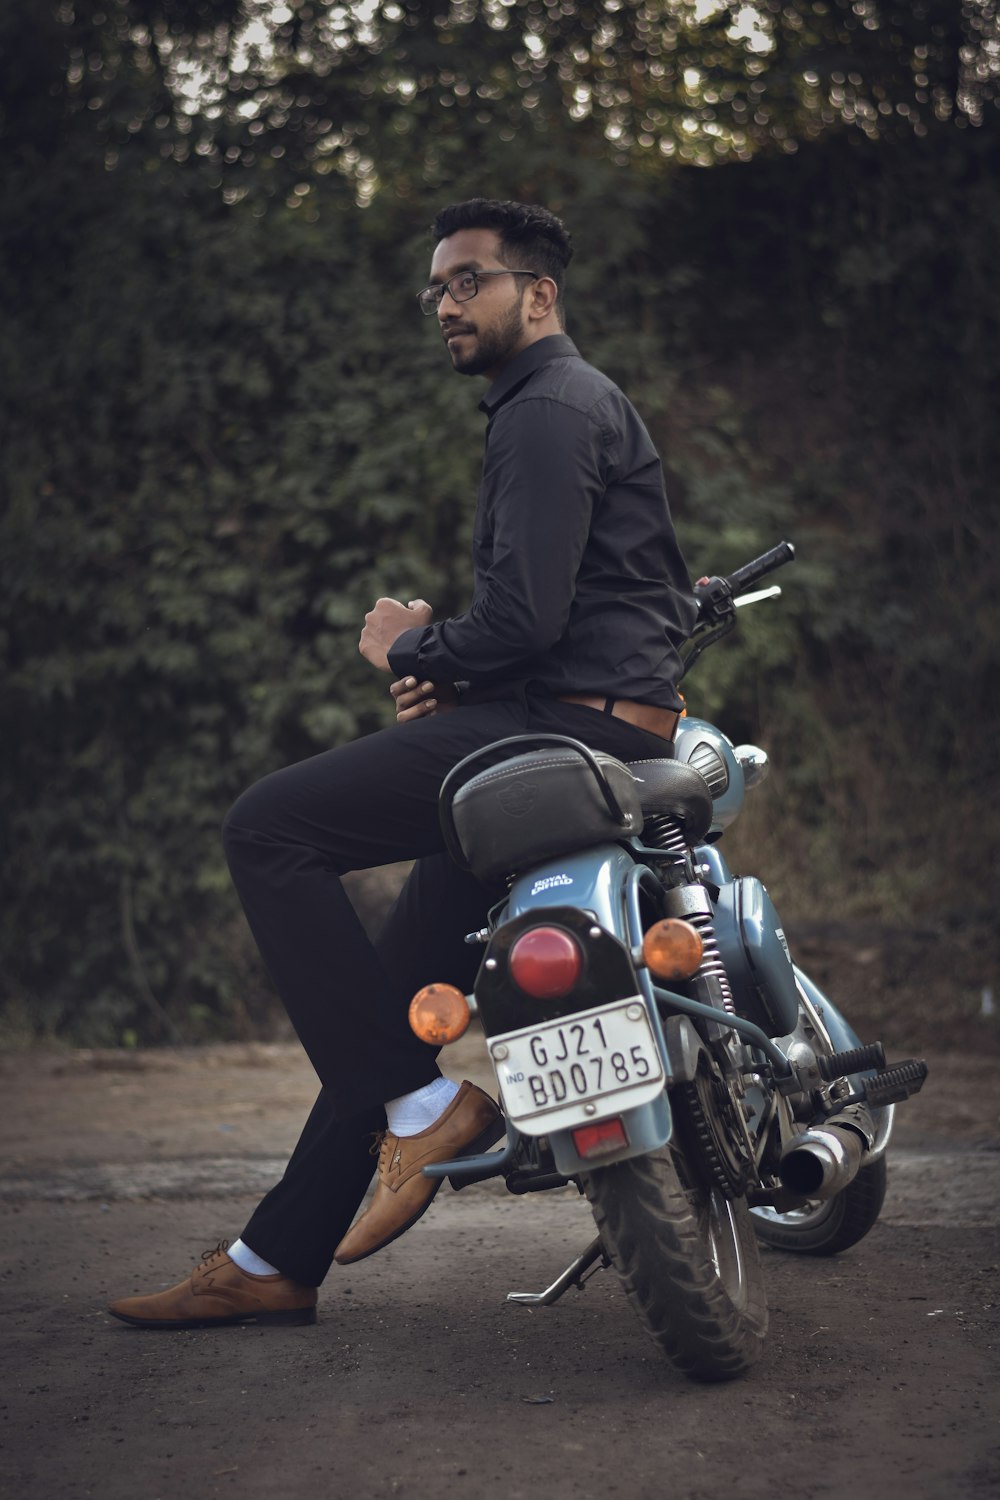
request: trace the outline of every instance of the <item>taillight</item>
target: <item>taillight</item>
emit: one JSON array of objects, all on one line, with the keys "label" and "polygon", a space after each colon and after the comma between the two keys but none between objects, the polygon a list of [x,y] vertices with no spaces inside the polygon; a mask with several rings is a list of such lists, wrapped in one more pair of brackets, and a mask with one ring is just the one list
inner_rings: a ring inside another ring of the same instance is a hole
[{"label": "taillight", "polygon": [[576,1128],[571,1132],[574,1145],[580,1158],[586,1160],[611,1154],[628,1145],[628,1138],[622,1120],[616,1117],[612,1119]]},{"label": "taillight", "polygon": [[512,979],[523,992],[537,999],[558,998],[568,993],[578,981],[583,965],[581,950],[572,936],[561,928],[541,926],[528,930],[517,939],[510,950],[509,969]]}]

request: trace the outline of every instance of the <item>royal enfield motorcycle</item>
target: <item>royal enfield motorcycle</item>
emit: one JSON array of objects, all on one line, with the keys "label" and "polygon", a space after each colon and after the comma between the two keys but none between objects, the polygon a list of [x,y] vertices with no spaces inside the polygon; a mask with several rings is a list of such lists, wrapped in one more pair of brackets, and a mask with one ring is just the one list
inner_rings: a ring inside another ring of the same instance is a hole
[{"label": "royal enfield motorcycle", "polygon": [[[885,1157],[895,1105],[921,1088],[927,1064],[913,1059],[888,1066],[881,1043],[863,1045],[841,1013],[793,961],[778,912],[759,878],[732,874],[718,843],[769,766],[763,750],[736,745],[708,721],[684,716],[677,727],[673,757],[625,763],[561,735],[518,736],[494,743],[457,764],[441,787],[440,820],[450,855],[485,882],[504,882],[508,890],[482,930],[467,937],[484,950],[472,997],[445,983],[430,984],[414,997],[409,1016],[415,1033],[437,1046],[457,1038],[477,1012],[507,1121],[503,1149],[423,1169],[458,1188],[499,1175],[515,1195],[575,1184],[591,1204],[598,1236],[546,1290],[509,1297],[527,1305],[549,1305],[601,1267],[613,1267],[646,1330],[674,1365],[696,1379],[721,1380],[743,1373],[761,1354],[768,1318],[758,1242],[811,1255],[830,1255],[859,1241],[878,1220],[886,1185]],[[795,554],[784,542],[728,578],[715,577],[698,587],[699,621],[688,648],[684,670],[734,626],[737,605],[781,592],[753,586]]]}]

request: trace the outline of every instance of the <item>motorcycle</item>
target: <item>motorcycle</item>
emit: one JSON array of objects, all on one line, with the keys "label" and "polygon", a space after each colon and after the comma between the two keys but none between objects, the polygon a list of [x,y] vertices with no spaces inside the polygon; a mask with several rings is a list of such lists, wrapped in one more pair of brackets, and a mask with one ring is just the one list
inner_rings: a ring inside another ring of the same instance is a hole
[{"label": "motorcycle", "polygon": [[[842,1014],[794,962],[772,899],[758,877],[733,875],[717,844],[769,767],[766,753],[752,745],[734,746],[714,724],[686,715],[678,723],[673,757],[626,763],[559,735],[514,736],[471,754],[451,771],[440,790],[440,821],[450,855],[484,882],[503,880],[508,889],[482,929],[465,939],[485,950],[471,997],[442,982],[423,987],[409,1007],[412,1030],[434,1046],[456,1040],[477,1011],[507,1122],[503,1149],[423,1168],[458,1188],[501,1175],[514,1195],[575,1184],[591,1204],[598,1235],[544,1292],[508,1294],[521,1305],[548,1306],[599,1268],[613,1267],[647,1332],[674,1365],[695,1379],[724,1380],[746,1371],[762,1353],[768,1318],[758,1242],[807,1255],[832,1255],[858,1242],[876,1223],[886,1190],[886,1156],[895,1105],[921,1088],[928,1067],[913,1058],[889,1067],[881,1043],[863,1045]],[[699,615],[684,670],[735,625],[737,607],[781,592],[753,588],[766,574],[792,560],[795,548],[785,542],[728,577],[713,577],[698,587]]]}]

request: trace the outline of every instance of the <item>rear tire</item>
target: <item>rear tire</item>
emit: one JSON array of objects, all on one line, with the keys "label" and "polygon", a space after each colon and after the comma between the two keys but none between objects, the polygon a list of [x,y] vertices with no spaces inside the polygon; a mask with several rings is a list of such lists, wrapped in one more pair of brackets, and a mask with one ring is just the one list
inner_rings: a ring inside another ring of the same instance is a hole
[{"label": "rear tire", "polygon": [[728,1199],[719,1189],[695,1179],[686,1160],[668,1146],[648,1155],[614,1164],[581,1178],[604,1246],[644,1327],[673,1364],[691,1377],[708,1381],[730,1380],[746,1371],[760,1356],[767,1327],[767,1306],[757,1243],[745,1198]]},{"label": "rear tire", "polygon": [[865,1237],[877,1222],[885,1198],[887,1183],[887,1165],[884,1155],[861,1169],[851,1183],[832,1199],[808,1204],[802,1209],[780,1214],[765,1208],[752,1209],[753,1226],[760,1240],[774,1249],[805,1255],[830,1256],[849,1248]]}]

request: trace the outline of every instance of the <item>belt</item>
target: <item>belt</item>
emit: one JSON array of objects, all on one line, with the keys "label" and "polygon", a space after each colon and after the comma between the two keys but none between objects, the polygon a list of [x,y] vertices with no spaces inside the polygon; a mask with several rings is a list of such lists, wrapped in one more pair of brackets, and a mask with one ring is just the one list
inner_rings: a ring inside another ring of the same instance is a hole
[{"label": "belt", "polygon": [[561,701],[588,707],[626,721],[641,729],[654,734],[668,741],[672,740],[679,717],[677,712],[647,703],[582,694],[557,695]]}]

